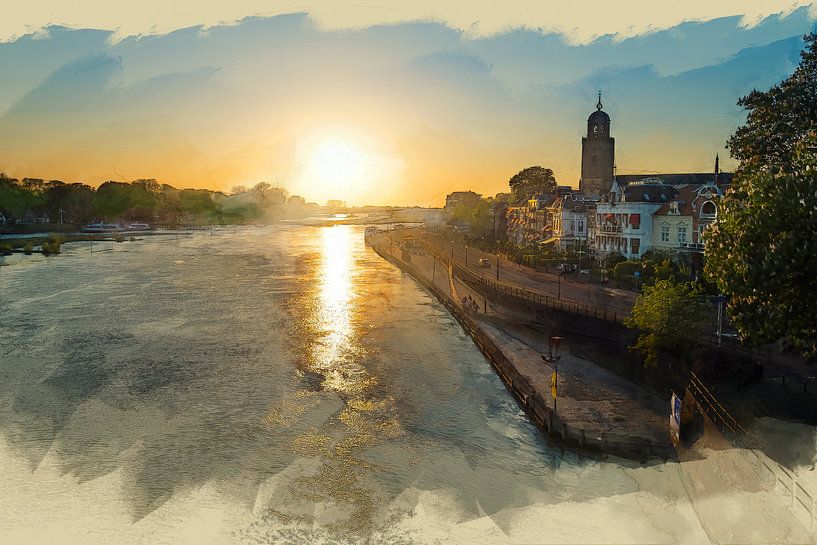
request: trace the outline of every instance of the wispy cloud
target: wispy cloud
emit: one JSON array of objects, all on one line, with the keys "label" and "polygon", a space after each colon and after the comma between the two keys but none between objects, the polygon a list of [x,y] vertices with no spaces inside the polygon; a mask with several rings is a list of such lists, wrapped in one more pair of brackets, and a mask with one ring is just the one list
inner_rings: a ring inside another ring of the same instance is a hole
[{"label": "wispy cloud", "polygon": [[322,29],[306,14],[250,18],[231,25],[189,28],[159,35],[140,35],[113,40],[113,31],[55,28],[0,44],[0,73],[11,74],[0,81],[0,169],[16,174],[99,182],[114,177],[156,177],[181,185],[217,187],[262,180],[280,181],[316,200],[332,197],[331,188],[299,185],[299,166],[293,152],[299,139],[326,126],[345,126],[370,136],[373,152],[397,161],[404,167],[394,171],[370,200],[408,203],[436,201],[440,187],[472,187],[489,194],[501,190],[511,173],[533,163],[553,167],[562,183],[576,183],[581,133],[600,87],[613,120],[620,171],[709,169],[711,159],[743,117],[734,101],[754,87],[766,87],[788,75],[797,61],[802,35],[815,25],[805,7],[784,16],[771,16],[747,28],[738,16],[685,24],[625,39],[607,35],[583,44],[569,43],[562,34],[522,28],[484,37],[430,22],[372,26],[355,31]]}]

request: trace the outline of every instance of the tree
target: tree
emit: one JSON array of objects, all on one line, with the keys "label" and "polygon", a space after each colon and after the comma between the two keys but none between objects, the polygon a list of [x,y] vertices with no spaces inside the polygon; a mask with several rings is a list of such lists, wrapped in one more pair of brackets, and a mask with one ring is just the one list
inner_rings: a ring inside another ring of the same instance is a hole
[{"label": "tree", "polygon": [[786,336],[810,362],[817,360],[817,274],[817,134],[799,144],[787,168],[772,168],[751,162],[738,170],[732,189],[720,202],[717,222],[705,232],[706,252],[705,275],[729,298],[728,307],[729,314],[741,337],[753,344],[771,342]]},{"label": "tree", "polygon": [[691,283],[676,283],[671,280],[658,280],[654,285],[646,286],[637,298],[630,317],[625,320],[625,325],[643,331],[632,348],[641,351],[645,358],[645,366],[657,366],[660,354],[685,355],[691,347],[696,344],[701,332],[704,313],[709,305],[697,287]]},{"label": "tree", "polygon": [[754,91],[737,103],[749,111],[746,124],[738,129],[727,143],[732,155],[741,161],[730,191],[720,203],[717,222],[703,234],[706,242],[704,273],[707,279],[729,297],[728,312],[741,337],[751,344],[769,343],[786,336],[809,361],[817,361],[817,305],[813,297],[817,284],[817,193],[817,33],[804,36],[805,43],[800,63],[791,76],[765,92]]},{"label": "tree", "polygon": [[539,193],[550,193],[555,192],[557,186],[553,171],[539,166],[533,166],[522,170],[513,176],[509,181],[509,185],[512,191],[514,201],[520,203]]},{"label": "tree", "polygon": [[791,158],[794,151],[817,126],[817,32],[804,36],[805,46],[801,54],[801,61],[791,76],[765,92],[755,90],[738,101],[738,105],[748,110],[747,120],[745,125],[737,129],[727,144],[732,156],[741,161],[743,166],[752,163],[785,167]]}]

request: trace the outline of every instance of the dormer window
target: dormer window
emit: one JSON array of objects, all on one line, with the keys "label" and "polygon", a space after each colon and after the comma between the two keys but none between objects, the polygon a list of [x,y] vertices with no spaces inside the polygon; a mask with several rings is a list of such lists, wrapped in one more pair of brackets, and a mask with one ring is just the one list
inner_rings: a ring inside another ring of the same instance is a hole
[{"label": "dormer window", "polygon": [[676,202],[671,202],[669,206],[669,213],[673,215],[677,215],[679,214],[678,203]]},{"label": "dormer window", "polygon": [[717,217],[717,208],[713,201],[708,201],[702,204],[700,215],[701,218],[713,219]]}]

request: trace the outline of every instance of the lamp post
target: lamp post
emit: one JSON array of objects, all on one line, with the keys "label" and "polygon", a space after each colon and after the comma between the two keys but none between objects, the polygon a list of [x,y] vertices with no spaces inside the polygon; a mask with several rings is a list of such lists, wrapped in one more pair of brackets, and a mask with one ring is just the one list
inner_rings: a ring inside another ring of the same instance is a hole
[{"label": "lamp post", "polygon": [[454,258],[454,246],[455,242],[452,238],[451,245],[451,260],[453,264]]},{"label": "lamp post", "polygon": [[497,245],[496,256],[496,279],[498,282],[499,278],[500,260],[499,253],[499,249]]},{"label": "lamp post", "polygon": [[562,337],[552,336],[549,342],[549,350],[547,355],[541,354],[541,357],[546,363],[553,364],[554,368],[551,378],[551,390],[553,401],[553,410],[555,415],[557,408],[557,396],[558,374],[558,362],[561,357],[558,353],[560,344],[563,339]]},{"label": "lamp post", "polygon": [[723,308],[723,305],[726,300],[726,296],[721,295],[710,297],[710,301],[717,304],[718,308],[717,324],[717,328],[716,333],[718,345],[721,345],[722,339]]},{"label": "lamp post", "polygon": [[557,296],[557,300],[561,299],[560,295],[561,293],[561,278],[563,271],[561,271],[557,270],[557,283],[558,287]]},{"label": "lamp post", "polygon": [[469,247],[466,243],[465,248],[465,266],[467,269],[468,265],[468,249]]}]

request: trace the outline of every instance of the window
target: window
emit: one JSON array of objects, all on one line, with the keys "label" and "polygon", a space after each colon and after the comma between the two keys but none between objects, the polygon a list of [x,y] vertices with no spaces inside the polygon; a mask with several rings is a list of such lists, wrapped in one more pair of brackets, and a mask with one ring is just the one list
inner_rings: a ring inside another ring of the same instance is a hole
[{"label": "window", "polygon": [[661,226],[661,242],[669,242],[670,238],[670,229],[669,225],[665,224]]},{"label": "window", "polygon": [[571,233],[575,232],[575,220],[571,220],[570,225],[570,231]]},{"label": "window", "polygon": [[632,254],[637,255],[639,254],[640,246],[640,239],[636,238],[632,238],[634,239],[631,239],[631,246]]},{"label": "window", "polygon": [[715,218],[717,215],[717,211],[716,206],[713,202],[707,201],[702,205],[701,210],[701,217],[708,218]]},{"label": "window", "polygon": [[581,219],[578,223],[578,230],[580,233],[584,232],[584,223]]},{"label": "window", "polygon": [[678,242],[681,243],[685,243],[687,239],[687,227],[684,225],[680,225],[678,228]]}]

